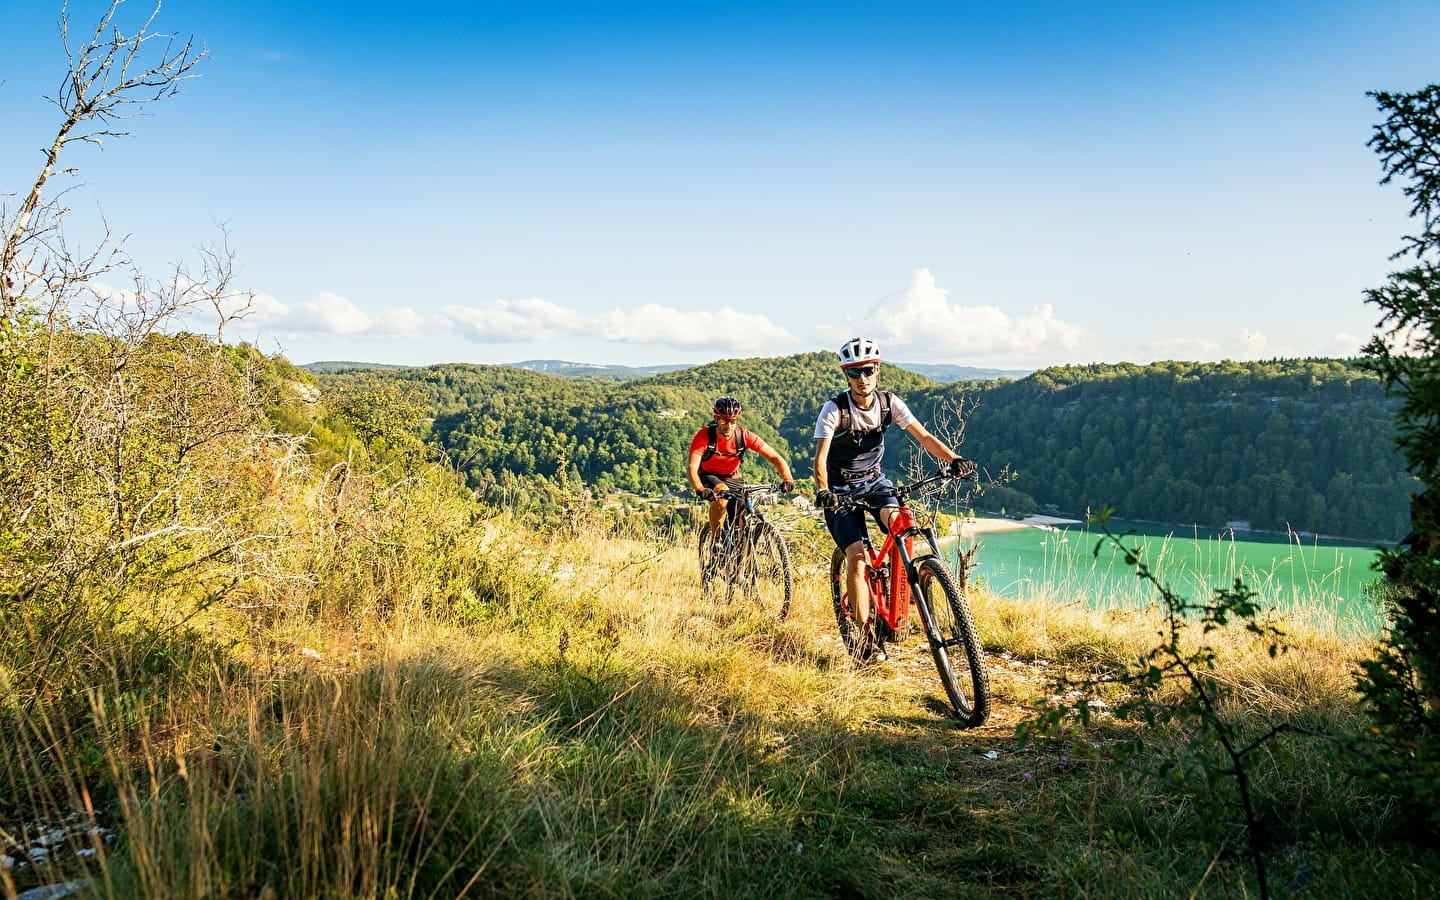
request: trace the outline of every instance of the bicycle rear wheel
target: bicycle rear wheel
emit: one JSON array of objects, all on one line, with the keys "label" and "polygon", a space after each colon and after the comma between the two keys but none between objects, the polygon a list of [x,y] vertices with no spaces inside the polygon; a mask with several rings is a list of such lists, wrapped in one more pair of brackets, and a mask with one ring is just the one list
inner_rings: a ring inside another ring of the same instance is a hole
[{"label": "bicycle rear wheel", "polygon": [[708,526],[701,524],[698,536],[698,557],[703,597],[708,600],[714,600],[721,585],[727,581],[724,577],[725,554],[721,550],[720,543],[711,533]]},{"label": "bicycle rear wheel", "polygon": [[914,599],[918,605],[941,681],[956,718],[967,727],[979,726],[989,717],[989,685],[982,647],[968,602],[938,558],[924,557],[917,561],[918,590]]},{"label": "bicycle rear wheel", "polygon": [[768,522],[758,522],[752,526],[747,535],[749,545],[741,566],[742,580],[746,594],[754,601],[762,613],[782,622],[789,613],[793,589],[793,575],[786,545],[778,530]]}]

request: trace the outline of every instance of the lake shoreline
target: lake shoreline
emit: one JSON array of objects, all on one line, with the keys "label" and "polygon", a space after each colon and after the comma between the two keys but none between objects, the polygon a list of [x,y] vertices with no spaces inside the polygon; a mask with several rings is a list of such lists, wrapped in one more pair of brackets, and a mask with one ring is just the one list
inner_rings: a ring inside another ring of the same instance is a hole
[{"label": "lake shoreline", "polygon": [[[1264,538],[1286,537],[1289,543],[1303,545],[1317,543],[1333,546],[1350,546],[1374,549],[1381,546],[1394,548],[1397,541],[1366,539],[1291,530],[1239,529],[1205,526],[1194,523],[1173,523],[1151,520],[1115,518],[1114,522],[1123,525],[1127,523],[1159,529],[1173,529],[1176,536],[1184,536],[1186,531],[1213,532],[1241,539],[1248,535]],[[1031,528],[1048,531],[1072,528],[1086,528],[1088,523],[1084,520],[1040,515],[1032,515],[1020,520],[1003,517],[982,517],[958,519],[951,529],[949,536],[963,538],[980,534]]]},{"label": "lake shoreline", "polygon": [[961,538],[977,534],[1033,528],[1044,530],[1084,526],[1084,522],[1080,520],[1045,516],[1029,516],[1022,520],[999,517],[981,517],[957,519],[951,530],[952,536]]}]

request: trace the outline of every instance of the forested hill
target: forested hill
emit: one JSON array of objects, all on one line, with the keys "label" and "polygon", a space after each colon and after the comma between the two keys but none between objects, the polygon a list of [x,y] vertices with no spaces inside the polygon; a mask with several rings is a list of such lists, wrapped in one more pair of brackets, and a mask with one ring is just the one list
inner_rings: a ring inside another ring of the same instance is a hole
[{"label": "forested hill", "polygon": [[[1411,480],[1392,448],[1393,407],[1376,379],[1344,361],[1291,360],[1256,363],[1168,363],[1051,368],[1018,380],[942,384],[894,366],[885,367],[881,385],[904,396],[932,427],[963,398],[970,413],[962,451],[995,472],[1008,464],[1019,476],[1009,488],[990,491],[990,501],[1015,512],[1044,508],[1073,515],[1108,506],[1124,517],[1215,526],[1246,519],[1253,527],[1394,540],[1406,531]],[[745,403],[744,421],[789,458],[798,475],[808,475],[815,416],[822,401],[845,387],[830,353],[813,353],[780,358],[734,359],[624,382],[565,378],[508,367],[463,365],[322,376],[322,381],[362,378],[393,380],[419,388],[433,417],[428,437],[442,446],[473,487],[505,486],[528,480],[577,476],[591,485],[649,492],[684,488],[684,452],[717,394],[732,393]],[[890,443],[891,466],[897,465],[911,442],[898,435]],[[763,462],[746,463],[753,478],[768,478]]]},{"label": "forested hill", "polygon": [[[1301,531],[1395,541],[1408,530],[1408,495],[1415,485],[1393,448],[1395,402],[1387,399],[1377,378],[1342,360],[1284,360],[1264,362],[1122,364],[1051,368],[1018,381],[966,386],[978,405],[970,421],[964,452],[986,462],[1009,462],[1020,474],[1014,485],[1040,503],[1072,513],[1109,506],[1128,517],[1216,526],[1232,520],[1248,520],[1256,529]],[[951,391],[927,392],[931,404],[951,396]]]}]

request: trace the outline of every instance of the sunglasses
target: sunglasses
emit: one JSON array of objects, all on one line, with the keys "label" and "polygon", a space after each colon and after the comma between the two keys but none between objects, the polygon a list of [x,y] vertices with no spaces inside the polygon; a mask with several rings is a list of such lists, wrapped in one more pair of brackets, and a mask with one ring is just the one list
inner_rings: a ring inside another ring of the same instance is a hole
[{"label": "sunglasses", "polygon": [[847,377],[853,379],[868,377],[875,374],[878,370],[878,365],[845,368],[844,372]]},{"label": "sunglasses", "polygon": [[733,422],[738,421],[739,415],[733,415],[729,416],[723,415],[715,415],[715,420],[722,422]]}]

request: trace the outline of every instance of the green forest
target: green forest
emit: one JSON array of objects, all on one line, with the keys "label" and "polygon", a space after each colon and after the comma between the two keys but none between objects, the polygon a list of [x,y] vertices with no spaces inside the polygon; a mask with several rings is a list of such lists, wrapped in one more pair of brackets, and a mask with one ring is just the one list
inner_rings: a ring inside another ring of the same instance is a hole
[{"label": "green forest", "polygon": [[[1343,360],[1278,360],[1265,362],[1118,364],[1050,368],[1019,381],[970,388],[979,402],[966,432],[965,452],[988,464],[1009,463],[1019,475],[1013,486],[1038,501],[1072,514],[1111,506],[1123,517],[1210,526],[1243,519],[1257,529],[1305,532],[1394,541],[1408,531],[1408,495],[1416,487],[1394,447],[1394,402],[1376,377]],[[926,392],[926,398],[943,398],[943,392]]]},{"label": "green forest", "polygon": [[[1414,484],[1394,449],[1393,403],[1377,379],[1348,361],[1308,359],[1255,362],[1116,364],[1048,368],[1021,379],[942,384],[894,366],[885,368],[881,386],[904,397],[924,422],[1005,483],[988,486],[984,507],[1018,514],[1041,511],[1078,517],[1107,507],[1128,518],[1216,527],[1242,520],[1259,529],[1394,541],[1408,529],[1407,497]],[[813,424],[821,403],[843,388],[831,354],[819,352],[779,358],[735,359],[623,382],[608,379],[563,377],[502,366],[448,365],[393,371],[354,370],[318,376],[330,388],[350,390],[359,382],[389,382],[408,392],[426,413],[425,438],[441,448],[471,487],[481,492],[512,491],[523,484],[576,478],[600,492],[615,489],[646,494],[683,490],[685,451],[717,394],[734,394],[745,404],[744,423],[786,454],[800,476],[808,472]],[[897,432],[888,447],[890,469],[899,471],[915,446]],[[750,477],[767,479],[762,463],[754,463]]]},{"label": "green forest", "polygon": [[[921,627],[898,630],[884,661],[857,662],[837,631],[837,581],[822,575],[831,540],[805,511],[782,504],[754,513],[781,528],[795,568],[788,617],[705,591],[696,561],[699,504],[662,502],[653,516],[632,515],[641,498],[681,488],[684,447],[720,392],[742,397],[748,424],[806,471],[816,408],[844,385],[829,353],[728,361],[637,377],[578,377],[499,366],[299,366],[227,337],[252,309],[224,240],[167,276],[147,273],[115,245],[66,238],[68,145],[119,137],[114,125],[171,94],[206,54],[200,45],[116,22],[117,2],[93,26],[70,29],[57,132],[41,172],[0,211],[0,898],[97,898],[842,897],[1430,897],[1440,876],[1440,622],[1440,302],[1440,84],[1415,95],[1374,95],[1387,119],[1372,141],[1392,175],[1415,183],[1418,263],[1366,297],[1385,312],[1363,359],[1056,367],[1020,379],[945,383],[889,366],[882,377],[936,431],[982,465],[986,504],[1077,514],[1100,505],[1137,517],[1395,537],[1410,506],[1417,540],[1380,554],[1386,631],[1379,639],[1266,611],[1242,582],[1193,599],[1166,587],[1122,535],[1107,536],[1159,600],[1138,608],[1090,608],[1086,596],[1002,597],[958,561],[947,606],[973,612],[991,695],[989,719],[958,729],[936,675],[949,665],[928,589],[913,593]],[[910,441],[892,441],[890,467],[903,472]],[[218,317],[212,335],[187,331],[197,313]]]}]

